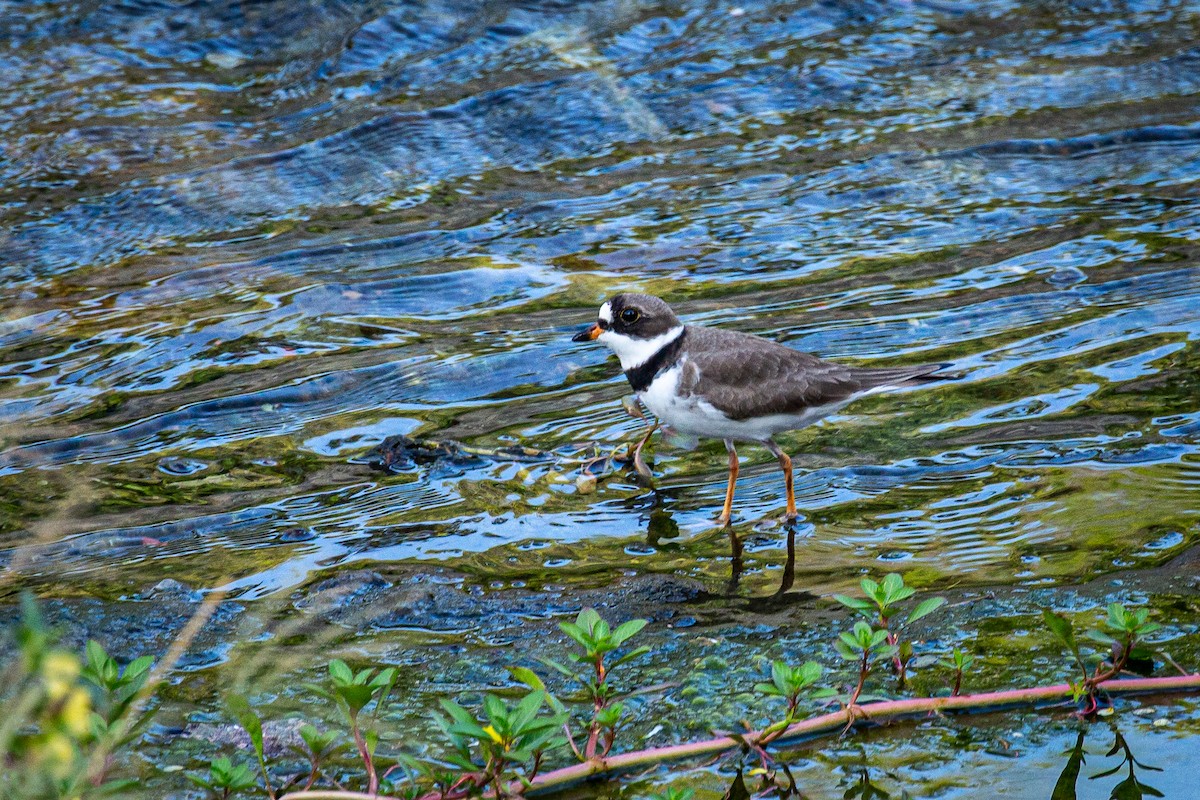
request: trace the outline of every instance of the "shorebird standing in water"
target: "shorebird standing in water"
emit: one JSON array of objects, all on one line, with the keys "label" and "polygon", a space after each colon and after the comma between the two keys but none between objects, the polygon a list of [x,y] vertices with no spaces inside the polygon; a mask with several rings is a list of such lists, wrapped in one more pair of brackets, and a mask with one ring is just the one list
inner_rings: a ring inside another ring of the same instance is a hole
[{"label": "shorebird standing in water", "polygon": [[833,363],[754,335],[682,323],[667,303],[651,295],[625,293],[616,295],[601,305],[596,323],[572,337],[577,342],[596,340],[608,346],[618,357],[625,375],[638,397],[668,431],[685,436],[723,439],[729,458],[729,474],[723,510],[718,520],[724,527],[730,524],[735,485],[739,470],[735,442],[760,442],[776,457],[785,475],[787,522],[796,518],[791,458],[772,439],[777,434],[806,427],[861,397],[931,380],[944,364],[883,368],[860,368]]}]

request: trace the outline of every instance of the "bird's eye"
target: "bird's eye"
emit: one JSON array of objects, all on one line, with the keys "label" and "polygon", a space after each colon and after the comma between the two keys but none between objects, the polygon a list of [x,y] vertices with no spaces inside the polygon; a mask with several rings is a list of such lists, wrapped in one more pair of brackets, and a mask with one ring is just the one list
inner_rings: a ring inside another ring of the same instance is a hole
[{"label": "bird's eye", "polygon": [[626,324],[634,324],[641,316],[638,310],[631,308],[627,308],[622,311],[620,315],[621,321]]}]

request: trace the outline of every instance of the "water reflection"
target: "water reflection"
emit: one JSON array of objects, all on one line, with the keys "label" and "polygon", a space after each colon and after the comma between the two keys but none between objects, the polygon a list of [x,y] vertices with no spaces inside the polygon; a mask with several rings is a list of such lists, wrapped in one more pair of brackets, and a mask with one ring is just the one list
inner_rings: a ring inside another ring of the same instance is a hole
[{"label": "water reflection", "polygon": [[[1162,772],[1162,768],[1142,763],[1136,759],[1127,741],[1115,723],[1109,723],[1108,727],[1114,738],[1113,744],[1104,757],[1110,759],[1119,754],[1121,761],[1112,767],[1088,776],[1088,780],[1098,780],[1114,776],[1124,770],[1127,776],[1111,787],[1111,800],[1127,800],[1145,797],[1164,797],[1164,793],[1140,780],[1136,770]],[[1078,777],[1085,762],[1084,745],[1086,736],[1092,732],[1091,727],[1081,727],[1066,764],[1052,791],[1051,800],[1077,800]]]}]

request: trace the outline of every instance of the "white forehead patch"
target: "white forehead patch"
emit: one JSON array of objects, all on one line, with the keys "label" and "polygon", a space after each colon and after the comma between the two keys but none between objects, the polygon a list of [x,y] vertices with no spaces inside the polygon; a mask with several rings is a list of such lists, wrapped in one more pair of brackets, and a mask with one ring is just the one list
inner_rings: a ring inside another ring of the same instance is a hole
[{"label": "white forehead patch", "polygon": [[600,308],[598,316],[600,320],[602,320],[607,323],[611,323],[613,320],[611,306],[610,302],[606,301]]}]

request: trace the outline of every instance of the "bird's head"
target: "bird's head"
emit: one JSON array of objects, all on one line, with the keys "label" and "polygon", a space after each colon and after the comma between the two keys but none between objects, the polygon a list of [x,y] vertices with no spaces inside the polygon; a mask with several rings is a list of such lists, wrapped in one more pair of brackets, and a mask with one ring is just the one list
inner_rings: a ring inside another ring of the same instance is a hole
[{"label": "bird's head", "polygon": [[667,303],[655,296],[622,292],[601,305],[596,323],[572,337],[575,342],[597,340],[609,347],[619,357],[623,369],[630,369],[643,363],[662,347],[682,333],[683,325]]}]

